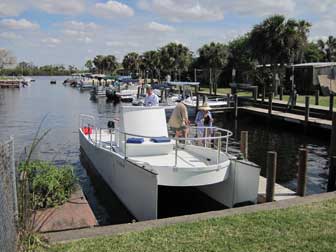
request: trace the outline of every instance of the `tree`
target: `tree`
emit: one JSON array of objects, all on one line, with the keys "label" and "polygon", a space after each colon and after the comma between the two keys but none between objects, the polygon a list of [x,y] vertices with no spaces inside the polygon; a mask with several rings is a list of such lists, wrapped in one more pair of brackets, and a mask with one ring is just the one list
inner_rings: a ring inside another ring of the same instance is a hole
[{"label": "tree", "polygon": [[229,52],[227,68],[228,68],[230,75],[231,75],[233,67],[235,70],[236,68],[236,80],[245,81],[243,74],[252,70],[255,68],[256,63],[254,59],[251,51],[249,47],[249,34],[240,37],[230,42],[228,46],[228,50]]},{"label": "tree", "polygon": [[0,69],[2,69],[6,67],[7,66],[14,65],[16,63],[16,59],[9,50],[2,48],[0,48]]},{"label": "tree", "polygon": [[87,60],[85,64],[86,70],[87,68],[89,72],[93,72],[93,64],[92,60]]},{"label": "tree", "polygon": [[187,71],[192,61],[192,52],[185,46],[181,44],[174,43],[170,43],[165,46],[161,48],[160,49],[159,51],[160,65],[165,74],[169,74],[174,73],[174,78],[176,81],[178,73],[180,75],[181,75],[181,71]]},{"label": "tree", "polygon": [[104,56],[102,55],[98,55],[93,59],[93,63],[98,72],[100,73],[104,72],[103,63]]},{"label": "tree", "polygon": [[293,63],[301,58],[302,53],[307,43],[307,34],[309,31],[310,24],[302,20],[300,22],[293,19],[286,20],[285,16],[279,15],[275,15],[266,19],[260,24],[256,25],[251,31],[249,45],[254,56],[260,64],[270,64],[273,72],[273,78],[272,89],[277,95],[276,74],[278,71],[278,64],[283,65],[286,63]]},{"label": "tree", "polygon": [[139,68],[140,62],[141,59],[139,54],[135,52],[131,52],[124,56],[122,63],[124,69],[134,74],[139,72]]},{"label": "tree", "polygon": [[[160,72],[161,68],[160,55],[158,51],[150,50],[152,51],[148,51],[144,52],[141,58],[141,68],[144,72],[145,71],[150,74],[152,82],[154,81],[152,80],[156,77],[160,79]],[[145,78],[148,78],[147,74],[146,76],[145,74]]]},{"label": "tree", "polygon": [[322,40],[323,39],[318,40],[317,44],[319,48],[324,55],[324,61],[326,61],[331,62],[336,60],[336,38],[332,37],[334,36],[329,36],[327,40],[326,41]]},{"label": "tree", "polygon": [[310,42],[306,47],[304,53],[304,62],[308,63],[313,62],[321,62],[325,60],[325,56],[323,52],[322,52],[317,44],[313,42]]},{"label": "tree", "polygon": [[116,57],[113,55],[108,55],[103,58],[101,63],[103,68],[103,73],[109,72],[112,73],[118,68],[118,63]]},{"label": "tree", "polygon": [[228,48],[226,45],[219,43],[212,42],[209,44],[204,45],[197,51],[199,52],[199,56],[198,61],[200,66],[204,68],[209,68],[210,74],[210,81],[209,79],[210,87],[210,93],[212,93],[212,87],[214,90],[216,95],[217,89],[217,81],[219,76],[223,69],[226,65],[228,61],[229,51],[228,53]]}]

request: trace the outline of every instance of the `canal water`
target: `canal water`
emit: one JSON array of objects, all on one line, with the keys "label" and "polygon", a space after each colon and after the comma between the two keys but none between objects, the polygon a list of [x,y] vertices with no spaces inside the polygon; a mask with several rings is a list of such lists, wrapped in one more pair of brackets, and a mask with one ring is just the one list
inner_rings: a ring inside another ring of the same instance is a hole
[{"label": "canal water", "polygon": [[[14,135],[15,140],[16,156],[18,160],[21,155],[30,145],[41,122],[43,130],[51,129],[40,145],[35,153],[34,158],[52,161],[57,165],[72,164],[79,181],[99,223],[103,225],[114,224],[132,221],[132,217],[91,166],[87,159],[79,152],[78,131],[78,119],[80,113],[92,114],[96,116],[99,126],[106,126],[108,120],[118,115],[119,107],[102,99],[95,101],[90,100],[89,92],[81,92],[77,89],[62,85],[63,80],[67,77],[35,77],[36,81],[28,87],[19,89],[0,89],[0,141]],[[249,159],[262,167],[262,174],[265,174],[265,167],[266,151],[278,151],[278,162],[277,181],[282,184],[292,189],[296,188],[297,158],[298,149],[305,146],[309,149],[308,168],[308,194],[325,192],[327,180],[327,153],[329,142],[328,136],[321,136],[318,132],[313,136],[305,136],[302,130],[289,129],[283,125],[269,124],[255,117],[247,116],[241,116],[238,121],[234,121],[230,116],[215,116],[216,125],[227,128],[235,133],[235,137],[230,140],[232,151],[237,151],[239,147],[238,135],[241,130],[247,130],[249,134]],[[213,210],[222,209],[222,206],[189,188],[185,190],[161,188],[159,192],[160,196],[165,201],[159,201],[159,217],[164,217]],[[56,79],[57,85],[50,85],[50,79]],[[174,207],[178,205],[178,210]]]}]

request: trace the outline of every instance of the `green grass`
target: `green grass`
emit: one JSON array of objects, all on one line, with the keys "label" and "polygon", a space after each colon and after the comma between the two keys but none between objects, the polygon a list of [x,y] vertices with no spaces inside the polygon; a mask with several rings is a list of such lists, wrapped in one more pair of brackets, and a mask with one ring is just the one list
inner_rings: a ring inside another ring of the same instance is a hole
[{"label": "green grass", "polygon": [[[329,107],[329,96],[320,96],[319,99],[319,105],[322,106],[330,108]],[[301,96],[299,95],[297,99],[297,103],[305,104],[305,97],[307,96]],[[309,96],[310,98],[310,105],[315,105],[315,96]],[[284,101],[288,102],[289,98],[289,96],[288,95],[284,95],[283,98]],[[336,109],[336,105],[334,101],[334,106]]]},{"label": "green grass", "polygon": [[[231,95],[231,88],[217,88],[217,94],[220,95],[226,94],[230,93]],[[238,93],[239,96],[252,96],[252,92],[240,91]],[[209,93],[209,88],[202,87],[200,91],[200,92]]]},{"label": "green grass", "polygon": [[294,207],[289,209],[277,210],[212,219],[193,223],[182,224],[178,224],[161,228],[156,228],[141,232],[128,233],[123,235],[107,237],[86,239],[52,247],[50,251],[79,252],[88,251],[101,252],[116,251],[120,252],[125,251],[151,251],[155,252],[174,251],[291,251],[336,251],[336,200],[332,200],[305,206]]}]

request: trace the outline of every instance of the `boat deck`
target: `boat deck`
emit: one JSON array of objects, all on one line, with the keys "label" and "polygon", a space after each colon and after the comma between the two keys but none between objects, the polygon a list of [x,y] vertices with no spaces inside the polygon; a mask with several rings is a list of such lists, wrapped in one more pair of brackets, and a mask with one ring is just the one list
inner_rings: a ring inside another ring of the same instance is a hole
[{"label": "boat deck", "polygon": [[[185,150],[179,149],[177,155],[177,162],[176,166],[179,168],[191,168],[206,167],[210,165],[215,165],[216,161],[217,160],[214,160],[208,159],[199,155],[196,155],[192,153]],[[175,165],[175,151],[173,151],[166,155],[149,156],[137,157],[129,157],[129,160],[134,162],[138,164],[141,164],[159,167],[160,166],[170,167],[174,167]]]}]

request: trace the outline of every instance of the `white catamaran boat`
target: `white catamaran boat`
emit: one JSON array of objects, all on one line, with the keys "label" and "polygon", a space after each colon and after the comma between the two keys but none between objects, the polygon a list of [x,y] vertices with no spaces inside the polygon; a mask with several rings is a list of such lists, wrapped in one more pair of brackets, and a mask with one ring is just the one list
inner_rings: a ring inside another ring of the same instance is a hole
[{"label": "white catamaran boat", "polygon": [[[156,219],[158,215],[158,186],[185,187],[196,187],[210,197],[231,208],[237,203],[248,202],[257,202],[257,197],[260,168],[254,164],[247,161],[239,160],[228,153],[228,140],[232,133],[226,130],[214,127],[204,127],[205,135],[210,132],[209,137],[169,138],[166,121],[165,109],[159,107],[143,108],[130,106],[121,109],[119,121],[115,121],[114,127],[107,129],[103,129],[95,127],[95,118],[88,115],[80,115],[80,123],[79,136],[81,148],[106,182],[132,214],[140,221],[145,220]],[[200,128],[195,129],[191,128],[191,133],[194,130],[199,132]]]}]

